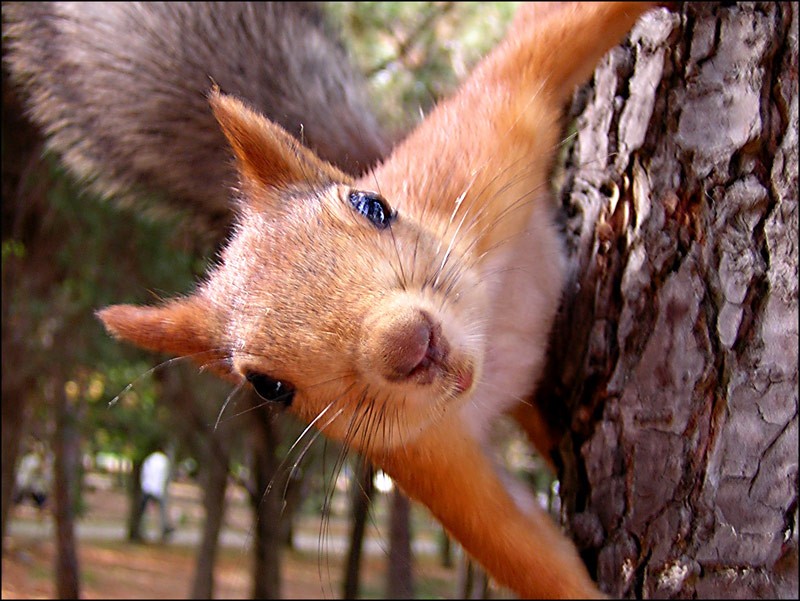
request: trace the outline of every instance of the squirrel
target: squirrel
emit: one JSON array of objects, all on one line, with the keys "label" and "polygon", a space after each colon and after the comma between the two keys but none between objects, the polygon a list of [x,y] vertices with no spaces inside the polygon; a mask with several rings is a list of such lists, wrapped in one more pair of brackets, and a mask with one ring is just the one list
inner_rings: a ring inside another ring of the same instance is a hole
[{"label": "squirrel", "polygon": [[[11,65],[32,90],[31,113],[55,137],[54,146],[83,160],[117,168],[97,175],[103,189],[116,191],[118,182],[161,177],[176,181],[162,186],[189,195],[196,182],[184,182],[186,161],[196,161],[208,175],[198,195],[230,177],[206,123],[194,134],[204,100],[197,90],[213,77],[206,101],[235,158],[234,229],[216,264],[192,293],[152,306],[113,305],[96,313],[111,334],[146,349],[194,359],[199,365],[241,386],[250,385],[266,401],[282,404],[307,423],[364,455],[412,498],[426,506],[456,540],[498,582],[524,598],[602,598],[573,544],[525,489],[504,476],[487,451],[489,426],[503,414],[512,414],[523,423],[535,423],[534,407],[524,401],[536,387],[565,278],[565,264],[547,179],[560,141],[562,113],[574,90],[654,3],[522,3],[505,39],[479,63],[451,97],[441,102],[379,162],[363,159],[362,144],[373,148],[372,158],[384,156],[386,139],[368,114],[351,114],[355,128],[339,122],[340,106],[304,105],[305,96],[320,94],[314,85],[272,92],[233,86],[216,68],[231,68],[214,44],[191,59],[198,71],[190,116],[174,105],[151,123],[146,109],[121,132],[99,122],[102,111],[113,111],[116,70],[105,72],[107,97],[56,99],[57,110],[47,102],[65,79],[82,76],[82,68],[49,55],[21,51],[37,28],[60,25],[36,16],[37,8],[16,8]],[[181,75],[184,68],[166,55],[160,63],[143,65],[162,50],[145,47],[163,31],[178,35],[174,25],[153,18],[156,10],[143,5],[117,12],[144,22],[123,54],[131,63],[124,77],[165,69],[163,77]],[[296,125],[285,125],[279,93],[305,124],[319,123],[312,111],[323,110],[321,130],[334,126],[342,143],[332,154],[308,125],[300,142]],[[141,150],[150,162],[143,170],[136,165],[140,130],[158,137],[174,131],[188,155],[151,161],[161,150],[156,142]],[[139,92],[124,99],[125,105],[163,108],[161,80],[145,76]],[[258,26],[283,33],[287,8],[281,8]],[[285,36],[299,54],[320,30],[310,23],[311,33]],[[65,25],[60,36],[79,35],[83,20],[58,4],[65,20],[77,19],[78,33]],[[180,44],[202,44],[185,38],[202,30],[180,31]],[[195,8],[175,8],[188,21]],[[289,75],[281,58],[264,53]],[[93,157],[99,149],[124,155]],[[196,8],[199,23],[211,7]],[[113,23],[97,19],[98,32]],[[131,122],[131,115],[120,112],[115,119]],[[95,46],[75,49],[90,56]],[[350,93],[347,83],[332,87]]]}]

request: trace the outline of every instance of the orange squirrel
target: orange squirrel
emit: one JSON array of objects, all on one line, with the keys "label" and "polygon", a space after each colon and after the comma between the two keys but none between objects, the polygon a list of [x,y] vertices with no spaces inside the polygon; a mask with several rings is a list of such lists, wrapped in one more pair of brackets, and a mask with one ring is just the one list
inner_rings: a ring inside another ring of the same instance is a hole
[{"label": "orange squirrel", "polygon": [[213,112],[234,153],[239,176],[235,231],[217,264],[193,294],[154,306],[116,305],[97,313],[112,334],[149,349],[187,357],[237,383],[249,382],[264,399],[286,404],[297,416],[357,450],[389,474],[408,495],[425,505],[493,578],[523,597],[590,598],[602,596],[569,539],[525,491],[507,480],[485,450],[489,425],[503,413],[535,410],[521,401],[535,389],[545,356],[549,332],[560,301],[564,264],[547,185],[553,155],[558,146],[563,108],[577,84],[587,79],[602,55],[621,40],[651,3],[523,4],[506,39],[479,64],[451,98],[437,106],[377,167],[355,179],[299,144],[294,137],[238,99],[213,89],[209,97]]}]

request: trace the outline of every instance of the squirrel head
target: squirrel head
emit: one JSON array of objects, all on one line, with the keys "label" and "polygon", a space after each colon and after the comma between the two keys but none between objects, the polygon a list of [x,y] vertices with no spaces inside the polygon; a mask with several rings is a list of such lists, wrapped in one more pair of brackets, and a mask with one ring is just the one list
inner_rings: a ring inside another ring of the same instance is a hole
[{"label": "squirrel head", "polygon": [[[434,215],[419,217],[402,212],[402,199],[383,196],[369,174],[356,181],[313,154],[286,131],[237,100],[214,89],[209,97],[212,109],[235,154],[240,180],[236,196],[237,225],[217,264],[194,294],[153,306],[113,305],[97,313],[111,334],[148,349],[191,358],[204,367],[234,382],[249,382],[263,398],[290,404],[291,410],[332,437],[343,440],[362,451],[386,449],[410,440],[449,409],[463,403],[478,381],[483,360],[482,316],[487,311],[466,240],[444,240]],[[402,183],[393,183],[394,194],[403,189]]]}]

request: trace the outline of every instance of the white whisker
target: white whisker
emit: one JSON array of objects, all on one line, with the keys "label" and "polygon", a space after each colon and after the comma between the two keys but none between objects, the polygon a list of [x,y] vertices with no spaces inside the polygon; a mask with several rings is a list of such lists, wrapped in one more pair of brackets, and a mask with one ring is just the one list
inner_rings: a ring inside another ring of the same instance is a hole
[{"label": "white whisker", "polygon": [[215,423],[213,427],[213,431],[216,431],[220,423],[223,414],[228,404],[235,394],[242,389],[244,383],[240,383],[235,386],[227,396],[221,407],[219,412]]}]

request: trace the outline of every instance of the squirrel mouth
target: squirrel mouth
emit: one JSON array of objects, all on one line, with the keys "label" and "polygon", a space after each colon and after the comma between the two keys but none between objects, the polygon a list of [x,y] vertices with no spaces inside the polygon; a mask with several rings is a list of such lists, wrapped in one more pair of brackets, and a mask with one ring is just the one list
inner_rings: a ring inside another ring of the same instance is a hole
[{"label": "squirrel mouth", "polygon": [[470,366],[456,372],[455,381],[455,391],[456,395],[460,395],[471,389],[474,381],[474,371]]},{"label": "squirrel mouth", "polygon": [[[446,372],[445,361],[449,353],[445,350],[429,341],[428,345],[425,351],[413,367],[407,372],[394,375],[391,379],[395,381],[409,381],[421,385],[431,384],[438,376]],[[435,336],[431,333],[430,340],[432,341]]]},{"label": "squirrel mouth", "polygon": [[421,385],[427,385],[432,383],[439,377],[447,372],[447,362],[450,352],[449,344],[443,336],[441,327],[438,323],[434,323],[427,314],[423,313],[425,319],[422,331],[423,336],[412,359],[408,364],[410,368],[396,373],[392,379],[396,381],[409,381]]},{"label": "squirrel mouth", "polygon": [[472,388],[474,381],[474,371],[470,366],[466,366],[456,369],[449,367],[446,363],[433,360],[426,357],[410,372],[405,376],[401,378],[397,378],[396,381],[406,381],[423,386],[433,384],[439,377],[448,382],[452,382],[452,389],[455,396],[459,396],[468,391]]},{"label": "squirrel mouth", "polygon": [[398,379],[412,382],[419,385],[429,385],[435,382],[440,377],[453,384],[453,391],[455,396],[459,396],[472,388],[474,381],[474,370],[470,363],[455,367],[450,360],[449,346],[438,341],[434,341],[436,334],[432,333],[429,346],[425,354],[411,371]]}]

